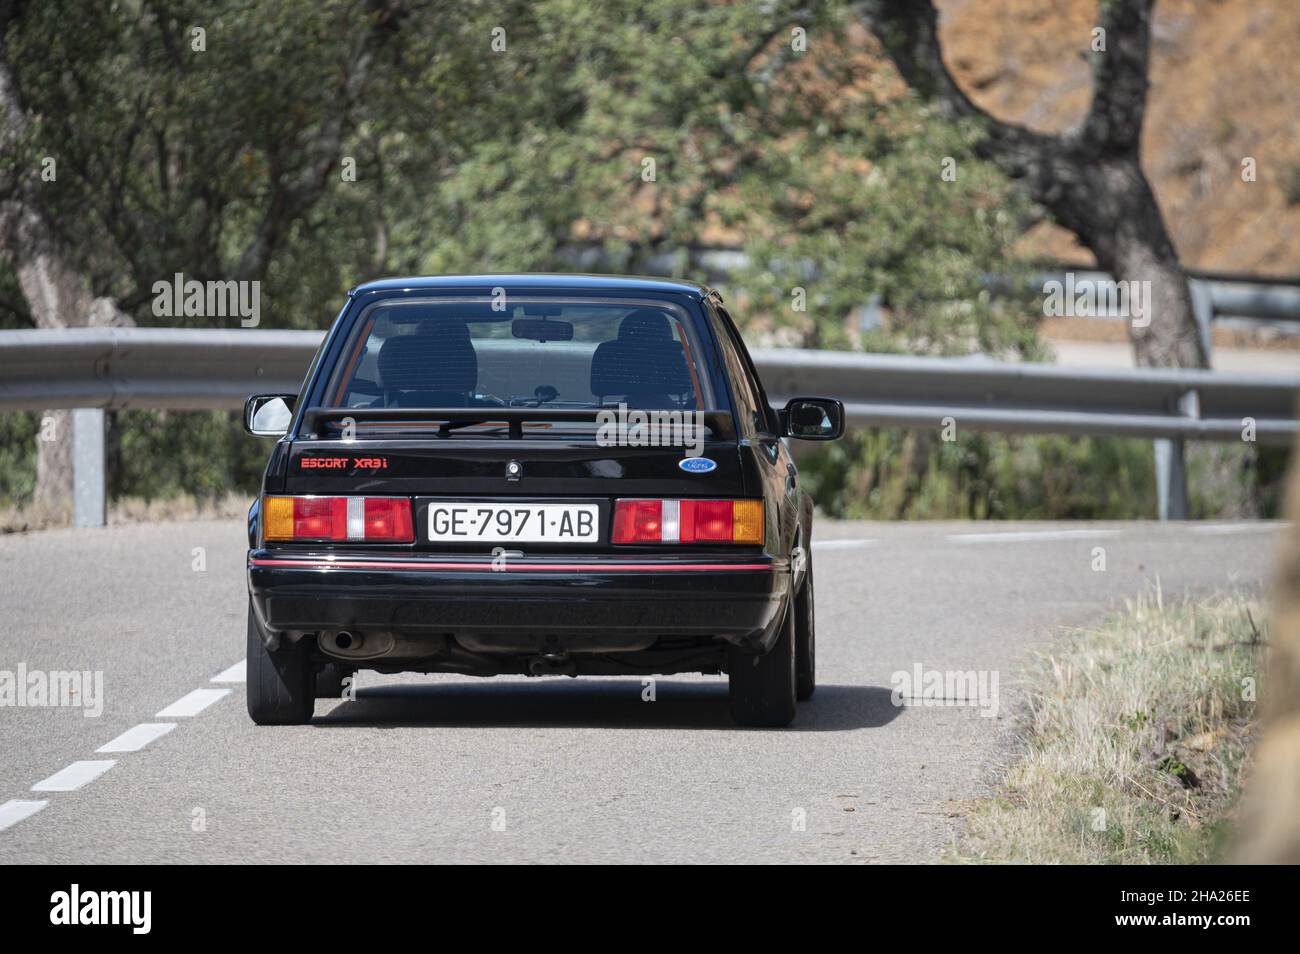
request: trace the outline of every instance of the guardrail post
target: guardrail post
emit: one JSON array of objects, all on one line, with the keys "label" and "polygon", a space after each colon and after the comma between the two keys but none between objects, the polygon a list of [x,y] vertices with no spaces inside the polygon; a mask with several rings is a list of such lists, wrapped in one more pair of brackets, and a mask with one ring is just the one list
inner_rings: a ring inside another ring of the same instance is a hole
[{"label": "guardrail post", "polygon": [[1194,315],[1207,363],[1211,363],[1213,342],[1211,325],[1215,317],[1215,308],[1210,282],[1199,279],[1189,279],[1189,289]]},{"label": "guardrail post", "polygon": [[1153,440],[1156,472],[1158,517],[1161,521],[1188,519],[1189,513],[1184,454],[1184,443],[1181,438],[1171,439],[1162,438]]},{"label": "guardrail post", "polygon": [[74,527],[104,527],[106,520],[105,444],[104,436],[105,416],[103,408],[82,408],[73,410]]},{"label": "guardrail post", "polygon": [[[1184,449],[1184,440],[1180,438],[1156,438],[1153,442],[1157,487],[1157,508],[1159,521],[1189,519],[1189,508]],[[1172,409],[1178,416],[1194,419],[1200,419],[1200,403],[1198,391],[1188,390],[1177,397]]]}]

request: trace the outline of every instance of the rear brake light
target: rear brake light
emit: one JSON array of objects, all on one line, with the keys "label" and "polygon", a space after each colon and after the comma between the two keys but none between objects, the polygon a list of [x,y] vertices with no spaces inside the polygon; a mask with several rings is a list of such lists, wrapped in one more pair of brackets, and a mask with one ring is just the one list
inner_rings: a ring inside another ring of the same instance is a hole
[{"label": "rear brake light", "polygon": [[660,543],[716,543],[761,544],[764,538],[764,506],[761,500],[622,499],[615,502],[612,543],[617,544]]},{"label": "rear brake light", "polygon": [[264,538],[269,541],[353,541],[409,543],[414,541],[411,506],[408,498],[364,497],[269,496],[264,498],[263,515]]},{"label": "rear brake light", "polygon": [[618,500],[615,507],[613,537],[613,543],[647,543],[660,542],[662,533],[662,500]]}]

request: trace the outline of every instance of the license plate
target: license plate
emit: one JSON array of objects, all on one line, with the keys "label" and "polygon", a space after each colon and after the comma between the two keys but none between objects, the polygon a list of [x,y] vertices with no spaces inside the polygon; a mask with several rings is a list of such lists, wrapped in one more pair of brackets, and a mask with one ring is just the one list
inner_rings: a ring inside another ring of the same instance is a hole
[{"label": "license plate", "polygon": [[428,533],[430,542],[584,542],[595,543],[599,541],[599,507],[594,504],[524,504],[451,502],[431,502],[428,507]]}]

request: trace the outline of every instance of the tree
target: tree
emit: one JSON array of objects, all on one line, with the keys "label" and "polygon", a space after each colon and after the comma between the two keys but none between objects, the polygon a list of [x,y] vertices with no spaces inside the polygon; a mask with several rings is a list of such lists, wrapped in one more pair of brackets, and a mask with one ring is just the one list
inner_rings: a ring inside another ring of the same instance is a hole
[{"label": "tree", "polygon": [[[406,12],[401,0],[286,6],[277,18],[241,15],[241,10],[169,11],[156,4],[109,8],[54,2],[34,4],[10,0],[0,3],[0,217],[0,249],[14,271],[34,324],[39,328],[133,325],[153,295],[153,284],[180,272],[197,279],[264,280],[291,236],[336,180],[342,144],[357,122],[357,109],[378,50],[397,29]],[[38,445],[35,503],[61,509],[71,497],[70,414],[51,410]],[[202,21],[216,27],[212,50],[191,42],[190,24]],[[293,70],[284,69],[285,57],[301,56]],[[319,36],[338,37],[333,43],[316,43]]]},{"label": "tree", "polygon": [[1204,367],[1209,363],[1195,321],[1188,283],[1150,185],[1140,166],[1140,143],[1148,84],[1147,75],[1153,0],[1101,0],[1099,26],[1104,31],[1105,49],[1092,54],[1093,85],[1091,106],[1081,124],[1058,136],[1044,134],[998,119],[974,104],[960,87],[943,61],[937,26],[937,13],[932,0],[861,0],[850,5],[865,26],[873,32],[910,87],[952,119],[975,119],[984,132],[975,150],[998,165],[1007,175],[1025,182],[1032,197],[1093,252],[1100,267],[1121,280],[1150,281],[1150,324],[1128,324],[1138,364],[1148,366]]},{"label": "tree", "polygon": [[[0,246],[8,255],[35,325],[40,328],[83,326],[119,326],[133,324],[110,297],[96,294],[72,258],[62,238],[50,220],[40,190],[40,165],[24,168],[16,159],[30,135],[29,122],[10,63],[6,33],[17,12],[15,3],[7,3],[0,7],[0,128],[0,148],[6,155],[3,196],[0,200]],[[71,415],[65,410],[45,412],[51,423],[42,427],[39,445],[35,498],[39,503],[63,505],[72,495],[71,440]]]}]

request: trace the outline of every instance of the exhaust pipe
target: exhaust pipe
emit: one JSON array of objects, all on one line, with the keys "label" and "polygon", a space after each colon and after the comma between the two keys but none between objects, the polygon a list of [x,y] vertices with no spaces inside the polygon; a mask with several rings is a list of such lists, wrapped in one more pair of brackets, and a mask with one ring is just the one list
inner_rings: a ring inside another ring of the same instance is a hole
[{"label": "exhaust pipe", "polygon": [[354,634],[348,631],[339,631],[334,637],[334,645],[338,650],[346,652],[359,650],[363,644],[363,637],[359,634]]},{"label": "exhaust pipe", "polygon": [[337,659],[355,660],[376,658],[391,654],[395,646],[395,640],[390,632],[376,631],[368,634],[347,630],[321,632],[318,636],[318,645],[322,652]]}]

